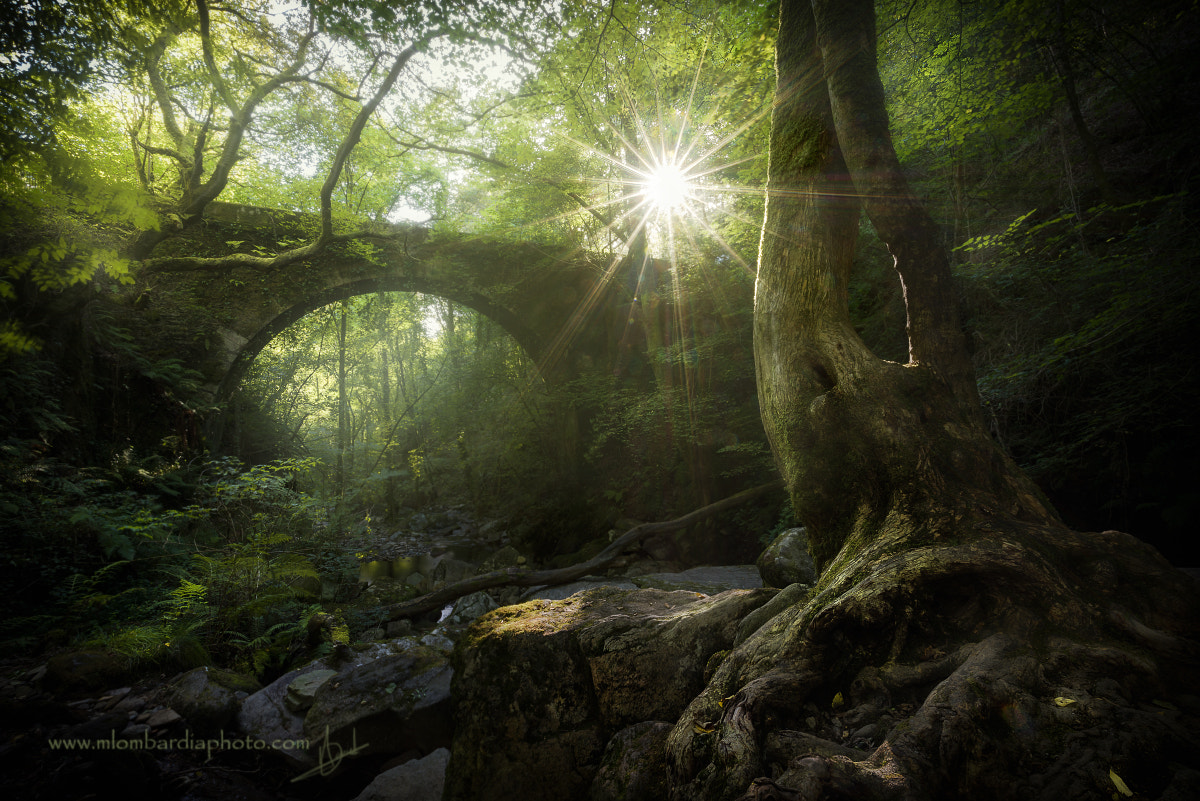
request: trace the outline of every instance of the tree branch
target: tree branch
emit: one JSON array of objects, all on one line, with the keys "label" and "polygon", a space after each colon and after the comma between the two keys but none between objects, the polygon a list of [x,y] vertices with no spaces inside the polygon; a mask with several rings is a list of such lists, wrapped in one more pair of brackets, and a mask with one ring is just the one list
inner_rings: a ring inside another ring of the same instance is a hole
[{"label": "tree branch", "polygon": [[203,60],[209,73],[209,77],[218,94],[230,112],[236,116],[239,111],[236,101],[226,85],[216,65],[211,39],[210,18],[207,0],[196,0],[199,21]]},{"label": "tree branch", "polygon": [[874,5],[868,0],[812,0],[812,11],[838,143],[865,211],[894,258],[903,286],[907,312],[910,362],[933,368],[959,397],[972,406],[979,406],[974,371],[960,324],[951,272],[938,228],[908,184],[892,143],[883,88],[877,66]]},{"label": "tree branch", "polygon": [[331,93],[344,99],[356,102],[361,102],[361,96],[347,92],[327,82],[318,79],[312,78],[311,74],[299,75],[289,77],[283,82],[305,82],[320,87]]},{"label": "tree branch", "polygon": [[630,547],[652,535],[679,530],[731,508],[738,506],[766,493],[783,487],[783,482],[778,480],[736,494],[669,521],[642,524],[629,530],[591,559],[568,567],[538,571],[527,571],[515,568],[494,571],[467,579],[416,599],[386,607],[389,620],[409,617],[437,609],[458,598],[476,591],[503,586],[527,586],[558,585],[570,582],[605,568]]},{"label": "tree branch", "polygon": [[[239,159],[241,143],[250,124],[257,106],[267,97],[296,75],[306,60],[308,48],[316,34],[310,31],[300,42],[293,61],[278,74],[263,84],[254,88],[239,110],[235,102],[231,108],[228,132],[224,141],[221,154],[208,181],[196,188],[188,187],[182,209],[183,217],[196,217],[203,213],[204,208],[223,191],[228,182],[229,174]],[[216,89],[228,106],[232,98],[221,84]],[[206,52],[206,59],[211,57],[211,47]],[[211,68],[215,70],[215,61]]]},{"label": "tree branch", "polygon": [[172,107],[172,98],[159,70],[159,63],[168,43],[174,39],[177,32],[173,29],[168,29],[159,34],[147,50],[145,61],[148,79],[161,113],[165,129],[177,147],[184,141],[184,135],[179,126]]},{"label": "tree branch", "polygon": [[[430,150],[455,155],[461,155],[507,170],[515,169],[514,165],[509,164],[493,157],[471,150],[434,144],[425,140],[407,142],[391,137],[397,144],[412,150]],[[615,222],[580,195],[568,189],[561,183],[547,179],[534,179],[539,183],[555,188],[574,201],[584,210],[588,212],[624,242],[628,241],[626,235],[616,227]]]},{"label": "tree branch", "polygon": [[190,162],[182,155],[175,150],[163,147],[154,146],[136,139],[135,134],[131,133],[131,138],[137,146],[148,153],[165,156],[177,162],[183,167],[190,168]]},{"label": "tree branch", "polygon": [[445,31],[438,31],[422,37],[406,48],[395,58],[388,73],[374,95],[359,111],[337,150],[320,193],[322,231],[319,242],[323,242],[332,236],[332,194],[347,160],[360,139],[362,132],[368,121],[384,98],[390,91],[410,59],[433,39],[445,35]]},{"label": "tree branch", "polygon": [[372,231],[359,231],[346,234],[334,234],[282,252],[274,256],[268,257],[239,253],[215,257],[185,256],[152,258],[144,261],[145,270],[152,273],[173,272],[219,272],[240,268],[262,271],[280,268],[318,255],[330,244],[362,239],[400,240],[400,234],[384,234]]},{"label": "tree branch", "polygon": [[599,35],[597,38],[596,46],[590,59],[588,65],[585,69],[575,90],[576,94],[581,93],[583,85],[586,80],[588,75],[598,56],[606,33],[610,24],[615,17],[615,8],[616,0],[612,0],[610,4],[609,11]]},{"label": "tree branch", "polygon": [[417,142],[405,142],[392,138],[396,143],[410,150],[427,150],[455,155],[461,155],[507,170],[513,169],[513,165],[507,163],[495,158],[476,151],[449,146],[438,145],[424,140]]}]

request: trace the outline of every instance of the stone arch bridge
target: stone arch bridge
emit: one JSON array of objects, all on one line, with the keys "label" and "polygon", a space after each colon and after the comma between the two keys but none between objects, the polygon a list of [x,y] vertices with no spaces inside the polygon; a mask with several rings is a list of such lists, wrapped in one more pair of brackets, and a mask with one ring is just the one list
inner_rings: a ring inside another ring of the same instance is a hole
[{"label": "stone arch bridge", "polygon": [[[377,237],[333,245],[322,255],[267,272],[243,268],[217,272],[165,272],[144,274],[137,287],[139,314],[159,337],[150,349],[178,358],[202,374],[205,388],[217,402],[224,400],[235,389],[255,356],[278,334],[308,312],[344,298],[383,291],[417,292],[442,297],[476,310],[497,322],[536,362],[543,378],[552,384],[575,376],[583,366],[609,367],[615,363],[632,301],[617,281],[605,279],[609,264],[579,250],[482,238],[433,237],[420,226],[380,224]],[[231,251],[273,253],[311,237],[319,224],[315,216],[225,203],[213,203],[204,223],[159,245],[152,256],[225,255]]]},{"label": "stone arch bridge", "polygon": [[[220,406],[233,394],[256,355],[280,332],[309,312],[344,298],[384,291],[416,292],[445,298],[482,313],[497,322],[537,364],[541,377],[551,386],[570,380],[588,367],[614,373],[622,354],[646,344],[639,326],[631,326],[636,305],[623,280],[608,277],[610,262],[576,249],[471,237],[435,237],[420,226],[379,224],[376,237],[335,244],[319,256],[270,271],[241,268],[211,272],[145,272],[134,287],[134,325],[153,341],[144,342],[151,357],[178,359],[202,375],[203,390]],[[235,252],[275,253],[314,237],[320,226],[316,216],[226,203],[211,203],[205,221],[157,245],[151,256],[220,256]],[[562,411],[564,459],[570,461],[581,423],[580,411],[573,408]],[[221,450],[225,414],[206,415],[205,434],[210,449]]]}]

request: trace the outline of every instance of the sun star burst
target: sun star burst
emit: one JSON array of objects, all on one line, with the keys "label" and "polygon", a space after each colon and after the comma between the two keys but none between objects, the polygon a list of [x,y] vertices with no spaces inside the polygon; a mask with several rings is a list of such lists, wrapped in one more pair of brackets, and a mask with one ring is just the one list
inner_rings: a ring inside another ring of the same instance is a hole
[{"label": "sun star burst", "polygon": [[672,212],[683,206],[690,197],[695,187],[682,167],[673,161],[664,161],[654,167],[642,185],[641,193],[653,209],[663,212]]}]

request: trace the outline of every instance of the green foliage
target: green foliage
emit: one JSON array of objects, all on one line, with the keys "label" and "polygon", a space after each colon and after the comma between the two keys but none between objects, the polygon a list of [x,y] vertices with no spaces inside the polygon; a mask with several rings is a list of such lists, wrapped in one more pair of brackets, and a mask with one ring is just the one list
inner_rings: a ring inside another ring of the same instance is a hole
[{"label": "green foliage", "polygon": [[153,608],[159,617],[139,623],[125,618],[103,628],[86,643],[119,652],[135,663],[153,664],[168,663],[186,667],[217,662],[254,675],[284,667],[305,633],[304,623],[316,607],[303,605],[311,596],[309,581],[319,583],[318,572],[298,553],[272,552],[261,547],[223,550],[216,556],[195,553],[188,564],[165,571],[178,582]]},{"label": "green foliage", "polygon": [[18,164],[0,164],[0,285],[0,359],[38,349],[43,343],[26,328],[41,309],[61,304],[62,293],[87,286],[130,286],[133,282],[131,261],[121,253],[122,237],[132,228],[149,229],[158,228],[158,218],[141,189],[116,178],[94,154],[84,157],[89,145],[73,132],[60,132],[63,140],[54,156],[25,160]]},{"label": "green foliage", "polygon": [[[1118,207],[1098,206],[1082,214],[1022,215],[1001,233],[973,239],[963,246],[971,258],[961,271],[972,307],[982,396],[998,432],[1020,460],[1052,493],[1081,479],[1102,490],[1095,497],[1064,495],[1069,517],[1101,511],[1116,518],[1164,528],[1178,525],[1179,512],[1196,502],[1175,472],[1189,428],[1187,408],[1197,384],[1187,353],[1192,332],[1200,321],[1200,302],[1191,268],[1190,196],[1176,195],[1143,200]],[[1157,448],[1157,470],[1130,469]]]},{"label": "green foliage", "polygon": [[195,502],[184,509],[167,513],[168,522],[196,521],[197,528],[214,530],[225,542],[236,543],[255,542],[267,545],[275,538],[289,538],[294,535],[310,533],[325,516],[324,507],[312,497],[289,486],[318,467],[318,461],[312,457],[280,460],[243,469],[237,459],[226,457],[205,463],[201,472],[202,481],[195,494]]},{"label": "green foliage", "polygon": [[[23,500],[6,492],[0,500],[22,512],[22,526],[3,528],[7,563],[1,578],[7,591],[20,584],[23,598],[46,614],[62,615],[61,626],[141,663],[199,664],[213,658],[232,663],[263,650],[257,640],[280,622],[279,615],[292,621],[299,604],[321,590],[316,525],[324,515],[319,504],[285,484],[315,468],[313,460],[292,460],[243,470],[230,460],[219,460],[191,468],[172,468],[155,475],[143,469],[80,473],[41,462],[13,477],[23,485]],[[284,657],[291,641],[276,627],[271,635],[276,663]],[[19,637],[35,619],[16,616],[6,632]],[[140,491],[123,484],[122,474],[142,481]],[[179,503],[185,494],[193,503],[163,507],[164,498]]]},{"label": "green foliage", "polygon": [[617,513],[647,519],[668,518],[695,505],[695,494],[702,493],[710,481],[737,487],[764,481],[773,469],[770,451],[762,437],[756,407],[748,399],[717,391],[693,395],[686,384],[649,392],[591,375],[576,383],[573,394],[580,405],[588,404],[594,412],[586,457],[609,482],[603,494]]},{"label": "green foliage", "polygon": [[146,2],[142,0],[58,0],[54,2],[7,3],[0,27],[0,113],[7,122],[0,138],[0,162],[5,162],[48,146],[55,141],[56,124],[68,115],[68,103],[88,83],[108,48],[123,35],[134,20],[158,20],[179,9],[179,2]]}]

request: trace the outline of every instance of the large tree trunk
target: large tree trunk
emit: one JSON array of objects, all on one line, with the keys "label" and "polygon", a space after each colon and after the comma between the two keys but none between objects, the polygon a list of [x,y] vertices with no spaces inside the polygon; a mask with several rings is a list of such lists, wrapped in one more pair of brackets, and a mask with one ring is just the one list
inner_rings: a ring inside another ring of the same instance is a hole
[{"label": "large tree trunk", "polygon": [[[991,440],[983,423],[972,369],[958,321],[949,267],[935,226],[906,184],[890,142],[881,86],[875,64],[873,10],[869,2],[814,4],[822,19],[818,27],[809,3],[784,3],[779,38],[777,103],[773,120],[768,197],[755,299],[755,351],[760,403],[766,429],[799,518],[807,524],[819,567],[825,566],[851,535],[868,536],[878,525],[860,526],[856,522],[901,506],[913,510],[977,505],[985,492],[995,507],[1032,522],[1057,522],[1034,487]],[[910,362],[904,365],[881,360],[868,350],[849,322],[847,289],[861,212],[863,208],[894,257],[907,304]]]},{"label": "large tree trunk", "polygon": [[[1129,535],[1072,533],[986,431],[955,307],[949,267],[934,225],[903,179],[889,135],[876,58],[872,0],[782,0],[777,54],[778,88],[772,130],[767,205],[755,298],[755,344],[761,411],[778,465],[823,574],[807,602],[780,615],[729,656],[672,732],[669,743],[673,798],[680,800],[739,798],[1097,798],[1121,791],[1109,770],[1145,798],[1200,788],[1200,753],[1195,703],[1183,679],[1197,677],[1200,609],[1195,582]],[[895,258],[907,301],[910,360],[904,365],[878,359],[860,340],[848,319],[847,286],[860,215],[863,210]],[[719,721],[713,732],[691,721]]]}]

